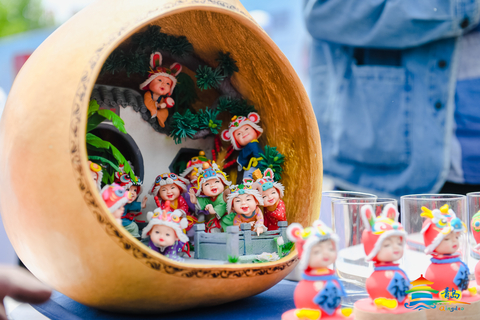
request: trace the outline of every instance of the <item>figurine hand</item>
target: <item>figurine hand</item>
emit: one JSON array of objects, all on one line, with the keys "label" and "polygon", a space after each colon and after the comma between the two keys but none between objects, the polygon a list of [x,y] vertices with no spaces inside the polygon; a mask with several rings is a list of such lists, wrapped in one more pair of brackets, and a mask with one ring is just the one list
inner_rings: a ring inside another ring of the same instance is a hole
[{"label": "figurine hand", "polygon": [[258,236],[262,233],[264,232],[263,226],[262,225],[258,225],[256,229],[257,235]]},{"label": "figurine hand", "polygon": [[189,190],[190,201],[192,204],[196,204],[197,203],[197,199],[195,193],[196,192],[192,189]]},{"label": "figurine hand", "polygon": [[250,221],[252,222],[249,222],[252,227],[255,225],[255,221]]},{"label": "figurine hand", "polygon": [[213,205],[209,204],[207,206],[206,204],[205,210],[206,210],[211,214],[216,214],[216,212],[213,207]]},{"label": "figurine hand", "polygon": [[166,103],[162,103],[159,105],[161,109],[163,109],[167,107],[167,104]]},{"label": "figurine hand", "polygon": [[32,276],[29,272],[18,267],[0,266],[0,320],[7,320],[7,318],[3,303],[3,299],[7,296],[21,302],[37,304],[45,302],[50,298],[52,290]]},{"label": "figurine hand", "polygon": [[148,199],[147,196],[145,196],[142,201],[141,206],[142,209],[145,209],[146,208],[146,204]]}]

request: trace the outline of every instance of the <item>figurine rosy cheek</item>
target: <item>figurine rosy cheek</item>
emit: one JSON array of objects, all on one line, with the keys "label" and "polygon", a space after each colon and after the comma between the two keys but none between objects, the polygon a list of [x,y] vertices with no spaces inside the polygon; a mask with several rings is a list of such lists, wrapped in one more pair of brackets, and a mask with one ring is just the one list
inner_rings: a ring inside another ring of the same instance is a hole
[{"label": "figurine rosy cheek", "polygon": [[337,235],[321,221],[317,219],[312,226],[305,229],[298,223],[293,223],[288,227],[287,232],[289,239],[296,243],[296,247],[300,258],[299,268],[303,270],[302,279],[298,284],[294,293],[294,300],[296,309],[290,310],[286,312],[282,315],[282,320],[317,319],[343,319],[351,314],[351,310],[340,310],[342,297],[346,296],[346,293],[341,282],[336,275],[334,271],[327,268],[335,262],[337,256],[337,252],[336,248],[338,240]]},{"label": "figurine rosy cheek", "polygon": [[177,209],[182,210],[185,214],[189,211],[188,205],[185,200],[181,194],[187,191],[187,184],[189,183],[185,178],[180,177],[173,173],[165,173],[156,177],[156,179],[149,192],[149,194],[154,195],[155,200],[158,207],[165,210],[165,202],[169,200],[170,206],[173,210]]},{"label": "figurine rosy cheek", "polygon": [[438,209],[430,210],[423,206],[421,216],[427,218],[424,222],[422,232],[426,248],[424,253],[432,255],[431,263],[425,274],[425,278],[434,283],[431,287],[440,292],[447,288],[458,290],[464,290],[468,289],[469,283],[469,268],[460,258],[458,251],[460,244],[460,235],[466,232],[466,228],[462,221],[458,218],[453,210],[449,209],[449,205],[445,205]]},{"label": "figurine rosy cheek", "polygon": [[274,181],[274,173],[272,169],[267,168],[262,177],[259,168],[253,174],[253,176],[261,187],[264,204],[264,212],[265,226],[270,230],[278,230],[278,221],[286,221],[286,211],[284,202],[280,199],[284,197],[284,187],[281,183]]},{"label": "figurine rosy cheek", "polygon": [[179,255],[188,239],[187,235],[184,233],[184,229],[188,226],[188,222],[183,211],[177,210],[171,211],[168,200],[165,205],[165,209],[158,208],[147,214],[148,225],[142,230],[142,238],[149,238],[149,247],[153,250],[171,259],[178,261],[184,261]]}]

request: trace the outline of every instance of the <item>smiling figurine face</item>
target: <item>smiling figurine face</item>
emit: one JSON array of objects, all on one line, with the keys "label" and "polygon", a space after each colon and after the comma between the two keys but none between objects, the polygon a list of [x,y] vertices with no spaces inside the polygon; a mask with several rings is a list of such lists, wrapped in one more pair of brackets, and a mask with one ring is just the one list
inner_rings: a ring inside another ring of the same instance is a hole
[{"label": "smiling figurine face", "polygon": [[238,196],[233,200],[233,209],[236,213],[241,214],[245,216],[250,216],[255,210],[258,204],[254,196],[250,194],[242,194]]},{"label": "smiling figurine face", "polygon": [[265,207],[269,207],[273,206],[277,203],[280,198],[279,193],[277,189],[273,187],[274,188],[267,189],[267,190],[262,192],[263,199],[264,201],[264,205]]},{"label": "smiling figurine face", "polygon": [[314,245],[311,250],[308,264],[310,268],[325,268],[334,263],[336,259],[337,255],[335,244],[332,240],[326,240]]},{"label": "smiling figurine face", "polygon": [[390,236],[382,242],[381,247],[377,255],[377,260],[380,262],[391,262],[399,260],[403,256],[404,248],[403,244],[403,240],[401,236]]},{"label": "smiling figurine face", "polygon": [[217,196],[223,192],[224,190],[224,186],[222,182],[219,178],[214,178],[216,179],[212,179],[205,181],[202,188],[204,195],[205,195],[209,197],[213,197]]},{"label": "smiling figurine face", "polygon": [[160,198],[165,201],[173,201],[177,199],[180,196],[181,192],[180,188],[177,185],[173,184],[167,184],[169,185],[164,185],[160,187],[159,194],[160,194]]},{"label": "smiling figurine face", "polygon": [[154,225],[150,232],[150,238],[153,243],[158,247],[165,247],[174,245],[175,243],[178,239],[175,232],[173,228],[163,225]]},{"label": "smiling figurine face", "polygon": [[248,125],[244,125],[238,129],[234,131],[234,137],[237,142],[241,147],[245,146],[253,140],[257,139],[258,138],[258,134],[257,132],[252,126]]},{"label": "smiling figurine face", "polygon": [[148,87],[150,91],[158,95],[166,95],[170,93],[171,87],[173,83],[173,82],[170,78],[162,76],[158,76],[153,80],[150,83]]},{"label": "smiling figurine face", "polygon": [[436,248],[433,252],[440,254],[451,254],[455,253],[459,249],[460,239],[460,232],[452,232],[445,236],[445,237]]}]

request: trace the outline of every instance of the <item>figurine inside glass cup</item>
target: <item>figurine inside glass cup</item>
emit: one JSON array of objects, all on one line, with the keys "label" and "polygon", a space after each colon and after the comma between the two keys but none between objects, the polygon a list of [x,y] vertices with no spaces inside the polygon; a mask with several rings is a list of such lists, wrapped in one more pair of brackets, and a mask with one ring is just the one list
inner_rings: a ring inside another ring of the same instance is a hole
[{"label": "figurine inside glass cup", "polygon": [[312,226],[304,229],[299,223],[292,223],[287,230],[287,235],[291,241],[296,242],[296,246],[300,259],[299,268],[303,270],[302,279],[298,284],[294,293],[294,300],[296,308],[285,312],[282,316],[282,320],[313,319],[342,319],[350,317],[352,310],[349,308],[340,309],[342,297],[347,296],[342,284],[333,270],[328,267],[335,262],[337,255],[337,250],[338,236],[327,226],[321,220],[316,220]]},{"label": "figurine inside glass cup", "polygon": [[466,233],[466,226],[456,215],[454,211],[447,204],[438,209],[431,210],[423,206],[421,216],[427,218],[424,222],[422,230],[425,246],[425,253],[432,256],[431,263],[426,272],[424,277],[433,282],[432,289],[436,290],[441,293],[446,288],[463,291],[468,289],[470,291],[469,295],[476,295],[476,288],[469,289],[469,273],[468,265],[461,260],[459,250],[462,233]]},{"label": "figurine inside glass cup", "polygon": [[[475,249],[478,250],[480,249],[480,211],[478,211],[472,218],[471,223],[471,227],[472,233],[476,243]],[[474,272],[477,285],[480,285],[480,261],[476,264]]]},{"label": "figurine inside glass cup", "polygon": [[394,310],[398,308],[404,308],[402,304],[407,298],[407,292],[410,288],[410,282],[405,272],[395,262],[399,260],[403,257],[406,237],[407,235],[403,227],[398,221],[398,212],[396,207],[391,204],[387,204],[377,218],[374,208],[370,205],[365,205],[361,207],[361,217],[365,228],[362,235],[362,240],[366,256],[365,261],[373,261],[374,265],[374,271],[366,281],[366,289],[371,299],[361,299],[355,303],[355,310],[369,313],[386,312],[383,310]]}]

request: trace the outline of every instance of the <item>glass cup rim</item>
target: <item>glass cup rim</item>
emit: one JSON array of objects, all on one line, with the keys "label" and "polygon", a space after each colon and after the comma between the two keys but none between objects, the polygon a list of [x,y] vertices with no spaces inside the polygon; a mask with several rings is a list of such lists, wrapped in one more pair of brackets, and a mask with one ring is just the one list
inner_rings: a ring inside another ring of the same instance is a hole
[{"label": "glass cup rim", "polygon": [[354,195],[364,195],[368,196],[363,198],[366,198],[364,199],[377,198],[377,196],[373,194],[363,192],[351,191],[334,190],[330,190],[328,191],[322,191],[322,198],[324,194],[325,194],[333,199],[349,199],[354,198],[358,199],[363,197],[354,197],[356,196],[350,197],[338,197],[327,195],[329,193],[335,194],[346,193]]},{"label": "glass cup rim", "polygon": [[[340,203],[341,204],[350,205],[357,204],[374,204],[379,205],[386,204],[394,202],[398,205],[398,200],[394,198],[333,198],[332,201],[336,204]],[[366,202],[358,203],[353,203],[352,201],[356,200],[358,201],[359,199]]]},{"label": "glass cup rim", "polygon": [[470,192],[466,194],[467,198],[470,197],[480,197],[480,191],[476,191],[474,192]]},{"label": "glass cup rim", "polygon": [[456,194],[413,194],[409,195],[405,195],[400,197],[401,203],[405,200],[431,200],[448,201],[466,199],[466,195]]}]

